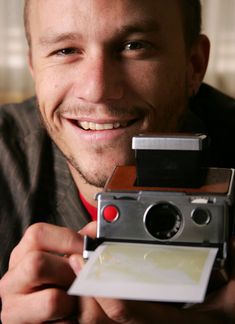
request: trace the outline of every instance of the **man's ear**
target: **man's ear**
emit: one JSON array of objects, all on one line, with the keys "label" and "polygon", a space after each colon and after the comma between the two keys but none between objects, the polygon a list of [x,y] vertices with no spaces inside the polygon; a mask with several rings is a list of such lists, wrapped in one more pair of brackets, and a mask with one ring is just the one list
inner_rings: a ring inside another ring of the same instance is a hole
[{"label": "man's ear", "polygon": [[202,34],[201,34],[190,50],[189,55],[188,79],[188,90],[189,96],[192,96],[197,93],[198,90],[205,75],[207,69],[209,57],[210,49],[210,43],[208,37]]}]

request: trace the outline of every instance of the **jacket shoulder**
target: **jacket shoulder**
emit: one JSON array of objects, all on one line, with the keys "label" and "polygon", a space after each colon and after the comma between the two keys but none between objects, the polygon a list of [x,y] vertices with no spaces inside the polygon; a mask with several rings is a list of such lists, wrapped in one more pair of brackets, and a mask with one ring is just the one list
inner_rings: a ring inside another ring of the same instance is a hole
[{"label": "jacket shoulder", "polygon": [[[202,84],[197,95],[195,97],[193,101],[192,108],[193,111],[202,118],[205,118],[209,121],[218,121],[222,125],[225,121],[234,125],[235,111],[235,98],[233,98],[213,87],[206,84]],[[233,117],[232,120],[228,117]]]},{"label": "jacket shoulder", "polygon": [[1,136],[8,133],[8,132],[12,133],[13,132],[17,134],[17,136],[25,136],[31,132],[42,128],[38,111],[36,104],[36,98],[31,98],[21,103],[13,104],[0,105],[0,128]]},{"label": "jacket shoulder", "polygon": [[212,164],[219,167],[235,167],[235,147],[234,143],[235,133],[235,99],[208,85],[203,84],[198,93],[193,100],[191,107],[192,110],[202,121],[205,127],[206,133],[210,136],[211,140],[212,160]]}]

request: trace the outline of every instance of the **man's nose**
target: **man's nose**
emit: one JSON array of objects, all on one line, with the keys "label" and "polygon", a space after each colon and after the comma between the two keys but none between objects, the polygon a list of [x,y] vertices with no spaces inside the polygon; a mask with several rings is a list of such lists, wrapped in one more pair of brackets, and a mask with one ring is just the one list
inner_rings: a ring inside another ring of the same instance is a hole
[{"label": "man's nose", "polygon": [[120,66],[116,60],[108,58],[107,56],[100,54],[100,55],[89,57],[91,58],[84,58],[83,62],[80,65],[80,73],[78,70],[79,85],[77,89],[77,95],[82,99],[89,102],[96,103],[108,101],[113,100],[118,100],[122,98],[124,93],[123,89],[123,85],[122,74],[120,70]]}]

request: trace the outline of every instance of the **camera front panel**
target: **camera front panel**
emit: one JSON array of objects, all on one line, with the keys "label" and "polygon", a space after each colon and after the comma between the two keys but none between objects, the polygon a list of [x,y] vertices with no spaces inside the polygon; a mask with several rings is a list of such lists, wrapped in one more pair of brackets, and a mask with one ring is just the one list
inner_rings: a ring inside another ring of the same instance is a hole
[{"label": "camera front panel", "polygon": [[[228,238],[229,211],[224,197],[204,197],[199,199],[183,193],[161,192],[156,191],[150,192],[141,191],[137,193],[113,193],[102,193],[98,195],[98,222],[97,237],[106,240],[143,241],[143,242],[160,243],[205,244],[223,244]],[[114,218],[107,217],[109,209],[114,211]]]}]

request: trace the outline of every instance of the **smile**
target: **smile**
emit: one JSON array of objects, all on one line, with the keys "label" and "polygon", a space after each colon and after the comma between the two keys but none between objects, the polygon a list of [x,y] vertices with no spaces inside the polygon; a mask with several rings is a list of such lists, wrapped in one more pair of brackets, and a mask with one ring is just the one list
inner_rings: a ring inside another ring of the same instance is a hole
[{"label": "smile", "polygon": [[123,136],[128,136],[129,138],[133,134],[138,133],[141,128],[142,122],[142,118],[137,118],[117,120],[105,119],[90,120],[83,117],[81,119],[69,116],[63,117],[65,127],[70,125],[73,128],[69,127],[68,129],[69,133],[70,131],[74,132],[74,135],[77,136],[86,141],[97,141],[97,140],[106,142],[109,141],[113,141]]},{"label": "smile", "polygon": [[121,128],[126,127],[128,124],[128,122],[123,122],[105,123],[97,123],[86,121],[78,121],[78,126],[83,129],[86,130],[109,130]]}]

